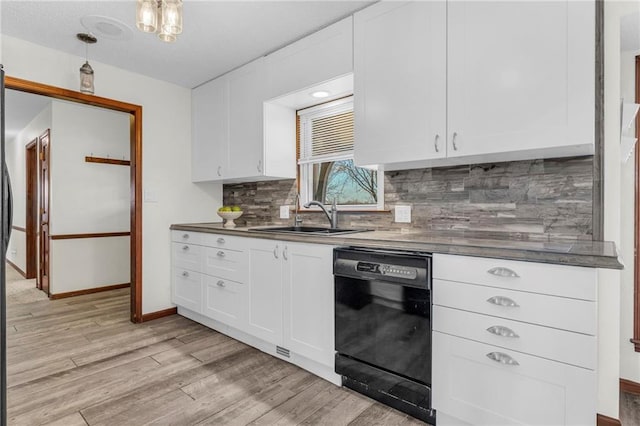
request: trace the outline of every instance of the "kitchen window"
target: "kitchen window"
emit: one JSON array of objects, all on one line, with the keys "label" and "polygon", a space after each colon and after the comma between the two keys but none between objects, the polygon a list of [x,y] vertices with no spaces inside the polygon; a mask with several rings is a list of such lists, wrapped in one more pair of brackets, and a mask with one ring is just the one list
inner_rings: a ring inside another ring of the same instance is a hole
[{"label": "kitchen window", "polygon": [[340,210],[374,210],[383,208],[383,185],[379,185],[383,180],[383,171],[374,169],[357,167],[353,163],[354,140],[353,96],[352,96],[298,111],[298,130],[299,134],[298,157],[301,203],[306,203],[312,200],[316,200],[328,205],[332,204],[335,199]]}]

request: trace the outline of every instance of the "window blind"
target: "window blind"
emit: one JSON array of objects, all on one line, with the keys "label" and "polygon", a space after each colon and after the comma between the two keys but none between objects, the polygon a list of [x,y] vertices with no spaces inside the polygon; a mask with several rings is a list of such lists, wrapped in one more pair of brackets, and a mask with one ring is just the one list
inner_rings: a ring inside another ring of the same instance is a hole
[{"label": "window blind", "polygon": [[333,161],[352,157],[354,141],[353,101],[349,98],[345,100],[336,101],[336,104],[329,107],[324,106],[320,111],[315,108],[299,111],[300,121],[300,147],[299,164],[322,161]]}]

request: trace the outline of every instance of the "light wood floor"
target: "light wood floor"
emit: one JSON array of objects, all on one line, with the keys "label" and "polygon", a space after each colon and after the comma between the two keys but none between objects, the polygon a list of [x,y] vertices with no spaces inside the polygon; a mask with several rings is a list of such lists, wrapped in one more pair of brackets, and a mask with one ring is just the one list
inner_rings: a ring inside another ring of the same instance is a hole
[{"label": "light wood floor", "polygon": [[408,425],[423,423],[358,394],[335,386],[305,371],[177,315],[137,325],[128,322],[129,290],[124,289],[67,299],[39,301],[8,306],[8,388],[9,425],[142,425],[243,424]]}]

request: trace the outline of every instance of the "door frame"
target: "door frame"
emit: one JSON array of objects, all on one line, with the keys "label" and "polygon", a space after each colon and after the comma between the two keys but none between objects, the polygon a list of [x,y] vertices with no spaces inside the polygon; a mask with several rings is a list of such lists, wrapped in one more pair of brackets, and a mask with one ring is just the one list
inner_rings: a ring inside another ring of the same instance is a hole
[{"label": "door frame", "polygon": [[13,77],[5,76],[5,88],[83,104],[128,113],[130,118],[130,186],[131,190],[130,203],[130,215],[131,297],[130,308],[131,314],[130,318],[132,322],[137,323],[142,322],[143,318],[142,313],[142,106],[78,92],[53,86]]},{"label": "door frame", "polygon": [[26,240],[25,249],[26,262],[25,273],[27,279],[36,278],[36,287],[41,289],[41,283],[39,279],[37,254],[38,234],[38,169],[39,165],[38,154],[39,150],[38,141],[38,137],[27,144],[25,147],[26,200],[25,213],[25,236]]},{"label": "door frame", "polygon": [[[38,137],[38,153],[39,151],[38,165],[39,177],[38,175],[39,203],[40,208],[38,212],[39,250],[39,263],[38,274],[41,290],[51,297],[50,284],[50,190],[51,186],[50,181],[50,129],[47,129],[43,134]],[[45,210],[46,212],[46,223],[44,222],[45,218]],[[43,230],[46,224],[46,232]]]}]

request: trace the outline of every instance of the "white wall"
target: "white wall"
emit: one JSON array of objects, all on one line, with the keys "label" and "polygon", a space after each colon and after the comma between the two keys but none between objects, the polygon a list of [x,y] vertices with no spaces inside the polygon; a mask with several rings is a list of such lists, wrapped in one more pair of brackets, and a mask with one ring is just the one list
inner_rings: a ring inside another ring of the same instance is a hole
[{"label": "white wall", "polygon": [[[143,312],[148,313],[171,307],[170,296],[170,259],[169,226],[173,223],[216,221],[215,207],[222,203],[221,184],[193,184],[190,180],[190,90],[185,88],[96,62],[92,62],[96,77],[96,95],[140,105],[143,107],[143,189],[150,190],[157,196],[157,202],[143,203]],[[74,90],[78,90],[78,68],[84,62],[83,58],[2,35],[2,58],[7,75]]]},{"label": "white wall", "polygon": [[[24,229],[26,225],[26,171],[25,146],[32,141],[40,136],[52,126],[52,108],[50,103],[12,140],[8,140],[5,145],[7,165],[11,180],[14,200],[13,207],[13,225]],[[13,230],[7,254],[7,258],[22,270],[26,272],[26,236],[25,232]]]}]

